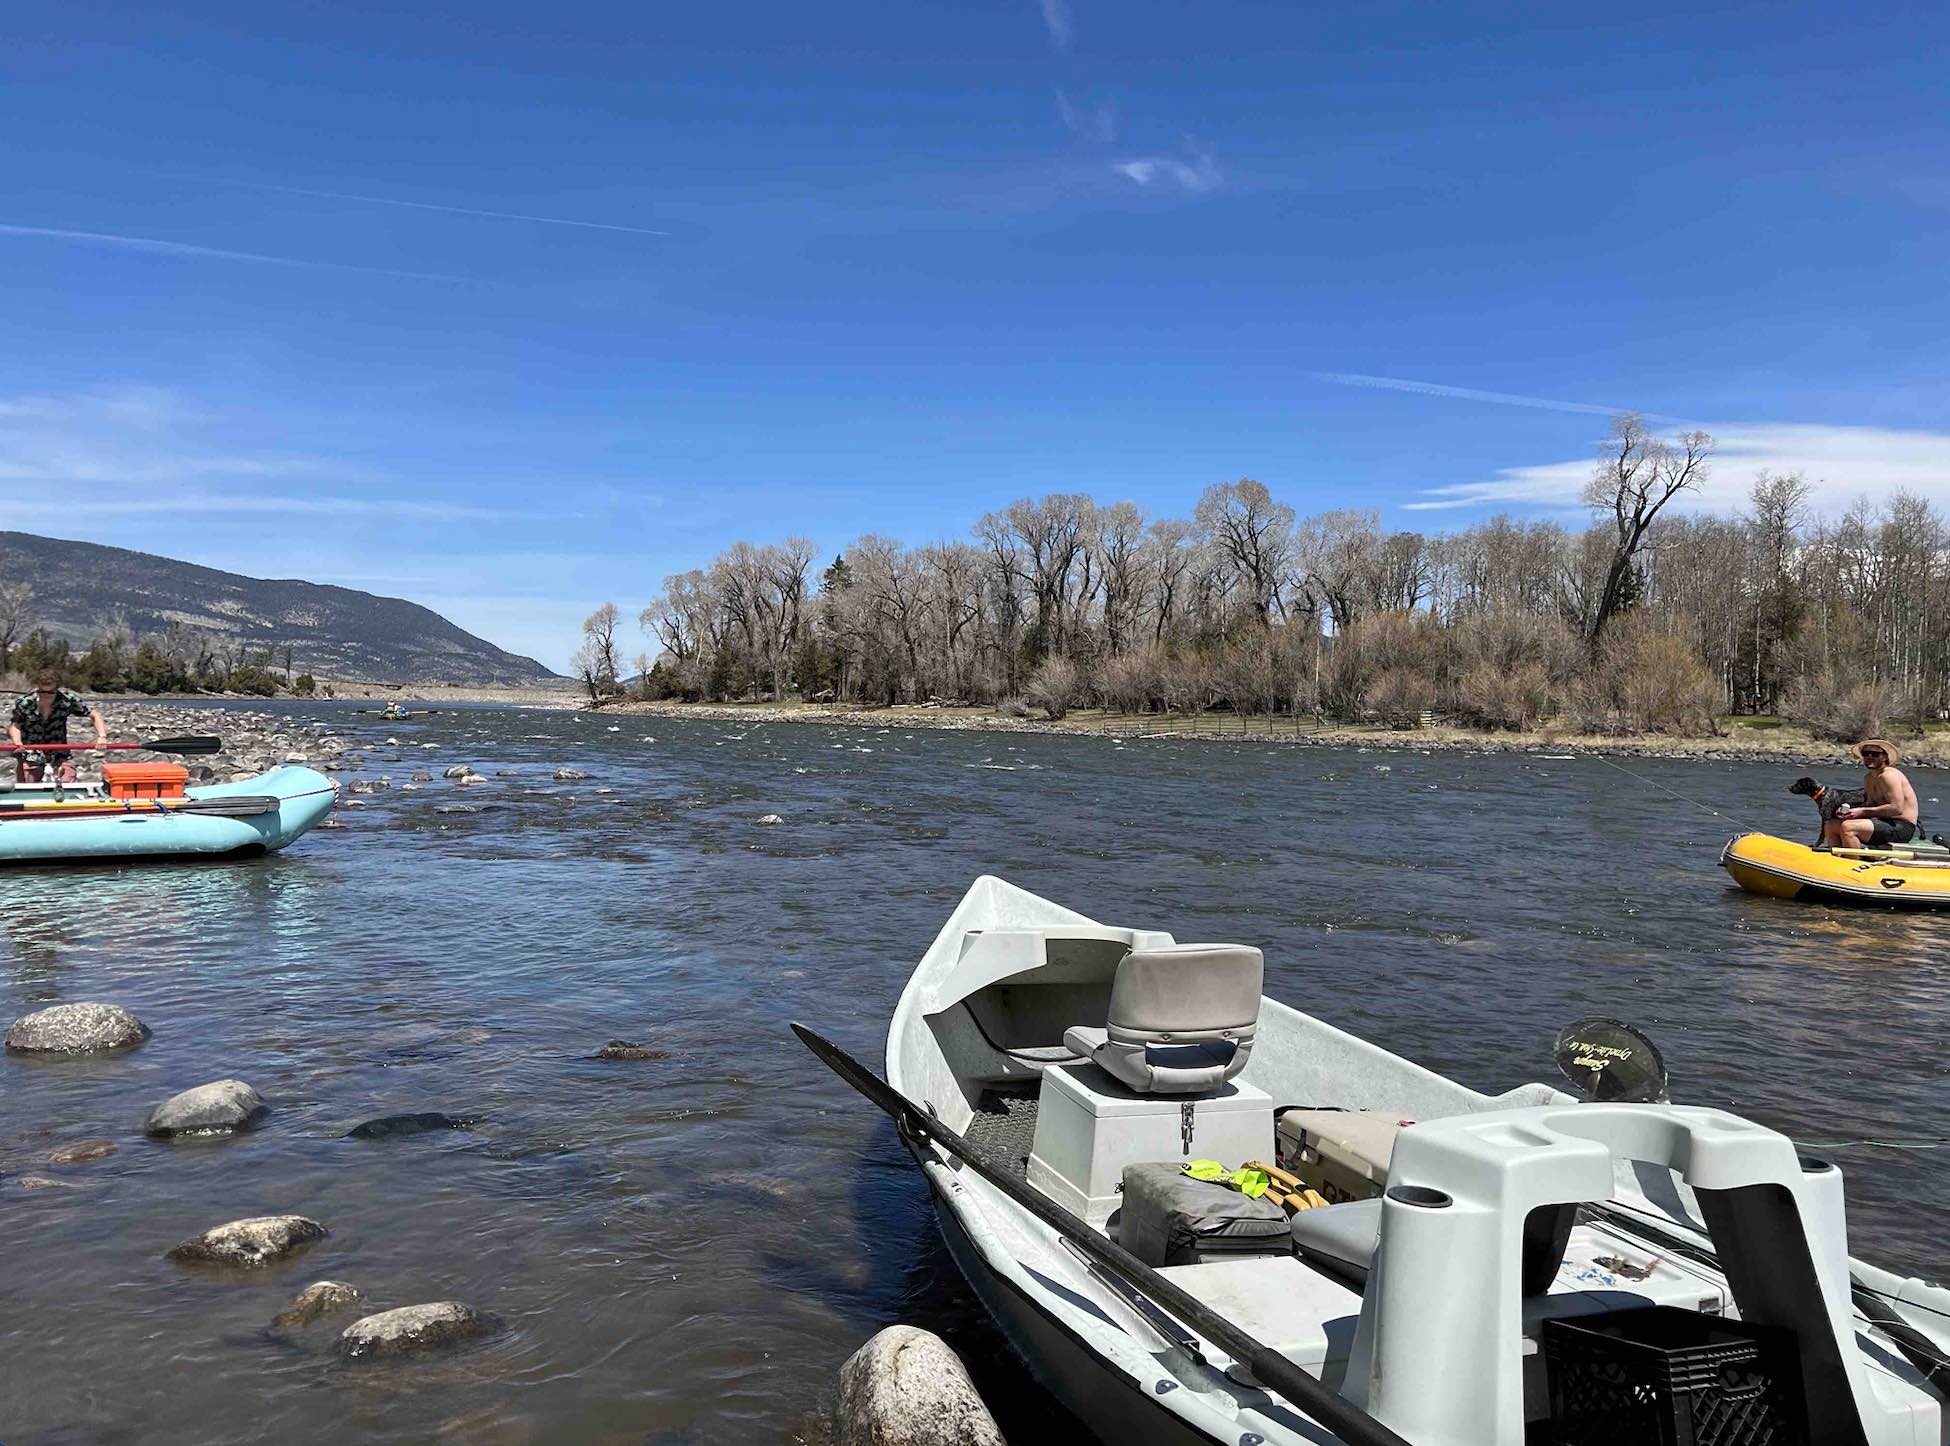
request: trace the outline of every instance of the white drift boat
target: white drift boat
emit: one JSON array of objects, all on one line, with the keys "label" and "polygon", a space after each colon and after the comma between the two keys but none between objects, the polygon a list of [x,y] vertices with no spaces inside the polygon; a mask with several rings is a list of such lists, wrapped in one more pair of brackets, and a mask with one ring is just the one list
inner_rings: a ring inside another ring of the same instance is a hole
[{"label": "white drift boat", "polygon": [[[1160,931],[1106,926],[991,877],[973,885],[916,969],[892,1018],[884,1086],[812,1035],[807,1042],[895,1118],[930,1185],[946,1242],[968,1280],[1040,1378],[1106,1441],[1491,1446],[1662,1438],[1630,1429],[1657,1391],[1607,1403],[1588,1353],[1661,1322],[1660,1341],[1696,1337],[1711,1368],[1682,1380],[1694,1418],[1685,1440],[1853,1446],[1944,1446],[1950,1292],[1849,1257],[1841,1171],[1800,1154],[1786,1137],[1723,1111],[1677,1105],[1585,1102],[1541,1083],[1489,1098],[1261,995],[1259,952],[1236,946],[1182,946]],[[1180,1166],[1195,1157],[1283,1166],[1330,1201],[1264,1222],[1264,1202],[1184,1179]],[[1181,1186],[1241,1201],[1241,1213],[1178,1208]],[[1712,1352],[1729,1342],[1750,1348],[1744,1376]]]}]

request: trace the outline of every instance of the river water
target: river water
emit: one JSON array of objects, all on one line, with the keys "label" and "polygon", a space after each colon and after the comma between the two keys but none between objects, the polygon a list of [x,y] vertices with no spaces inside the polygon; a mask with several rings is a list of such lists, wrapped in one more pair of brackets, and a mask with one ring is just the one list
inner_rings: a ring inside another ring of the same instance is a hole
[{"label": "river water", "polygon": [[[431,770],[434,783],[383,792],[278,858],[216,866],[0,873],[0,999],[6,1019],[60,1000],[106,999],[136,1010],[155,1035],[115,1059],[0,1062],[0,1435],[8,1445],[231,1442],[639,1443],[815,1439],[836,1368],[878,1326],[901,1320],[941,1330],[963,1353],[1015,1439],[1031,1440],[1058,1417],[988,1326],[938,1242],[923,1187],[883,1121],[799,1048],[786,1021],[806,1020],[879,1069],[888,1017],[913,963],[971,879],[992,872],[1103,920],[1262,945],[1274,995],[1487,1091],[1549,1076],[1553,1031],[1582,1013],[1618,1014],[1654,1033],[1681,1101],[1728,1106],[1795,1135],[1845,1167],[1856,1254],[1927,1275],[1941,1269],[1950,1151],[1857,1143],[1923,1140],[1950,1121],[1950,917],[1839,911],[1741,896],[1714,863],[1737,823],[1811,837],[1816,819],[1783,765],[1630,763],[1643,782],[1599,761],[463,710],[401,725],[308,707],[372,748],[367,776]],[[341,1364],[329,1351],[336,1323],[279,1336],[266,1323],[302,1285],[326,1277],[353,1282],[376,1308],[457,1297],[502,1317],[510,1330],[454,1355],[405,1364]],[[178,1241],[231,1218],[290,1210],[318,1218],[333,1232],[294,1262],[246,1275],[186,1269],[161,1258]],[[145,1111],[179,1089],[229,1075],[255,1084],[273,1111],[254,1133],[221,1142],[167,1145],[140,1138]],[[475,1129],[376,1141],[340,1138],[363,1118],[426,1109],[480,1118]],[[62,1169],[47,1153],[88,1135],[117,1140],[113,1157]],[[627,1064],[588,1058],[613,1037],[669,1052]],[[514,775],[462,789],[437,776],[457,762]],[[1927,817],[1943,784],[1918,774]]]}]

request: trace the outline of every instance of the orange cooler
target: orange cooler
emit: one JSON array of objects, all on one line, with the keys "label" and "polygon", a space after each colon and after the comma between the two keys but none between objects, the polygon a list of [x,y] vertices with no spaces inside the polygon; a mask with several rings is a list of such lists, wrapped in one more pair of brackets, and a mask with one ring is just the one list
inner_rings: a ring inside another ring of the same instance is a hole
[{"label": "orange cooler", "polygon": [[165,799],[185,797],[188,769],[182,765],[164,762],[152,763],[108,763],[103,765],[102,772],[110,797],[116,799]]}]

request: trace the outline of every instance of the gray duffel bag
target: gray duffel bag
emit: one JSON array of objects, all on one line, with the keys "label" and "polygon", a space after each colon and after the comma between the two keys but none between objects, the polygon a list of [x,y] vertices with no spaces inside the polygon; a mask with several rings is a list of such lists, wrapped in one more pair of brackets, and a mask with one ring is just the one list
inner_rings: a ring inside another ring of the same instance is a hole
[{"label": "gray duffel bag", "polygon": [[1230,1187],[1185,1176],[1177,1163],[1127,1165],[1122,1174],[1122,1201],[1118,1232],[1119,1243],[1148,1266],[1192,1264],[1227,1255],[1287,1253],[1292,1249],[1286,1212],[1269,1198],[1251,1198]]}]

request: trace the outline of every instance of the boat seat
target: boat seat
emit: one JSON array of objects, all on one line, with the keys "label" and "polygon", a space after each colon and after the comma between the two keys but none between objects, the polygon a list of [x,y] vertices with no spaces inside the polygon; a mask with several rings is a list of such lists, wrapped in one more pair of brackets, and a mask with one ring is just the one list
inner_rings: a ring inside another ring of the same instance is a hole
[{"label": "boat seat", "polygon": [[[1365,1286],[1379,1242],[1384,1201],[1379,1197],[1299,1211],[1290,1220],[1290,1239],[1300,1255],[1328,1269],[1331,1273],[1358,1286]],[[1569,1235],[1575,1220],[1576,1205],[1538,1208],[1526,1220],[1523,1233],[1521,1293],[1527,1297],[1547,1293],[1564,1259]]]},{"label": "boat seat", "polygon": [[1112,985],[1106,1027],[1074,1026],[1065,1031],[1063,1044],[1138,1093],[1191,1094],[1214,1090],[1244,1069],[1253,1044],[1263,987],[1263,956],[1257,948],[1226,944],[1170,944],[1131,951],[1118,964]]}]

